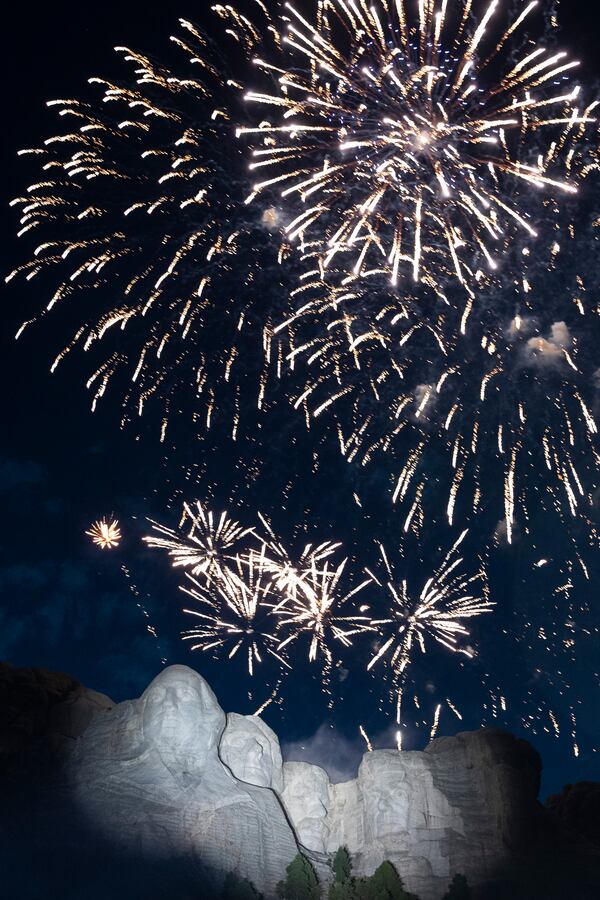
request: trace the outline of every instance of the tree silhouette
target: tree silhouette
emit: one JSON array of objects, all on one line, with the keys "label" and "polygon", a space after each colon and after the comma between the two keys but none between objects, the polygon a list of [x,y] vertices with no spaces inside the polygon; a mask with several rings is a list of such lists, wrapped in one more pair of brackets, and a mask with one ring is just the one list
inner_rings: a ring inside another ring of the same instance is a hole
[{"label": "tree silhouette", "polygon": [[299,853],[286,868],[286,878],[277,885],[277,894],[283,900],[319,900],[320,892],[318,880],[310,861]]},{"label": "tree silhouette", "polygon": [[471,900],[471,892],[466,877],[461,874],[455,875],[450,884],[448,890],[444,896],[443,900]]},{"label": "tree silhouette", "polygon": [[406,891],[401,878],[392,863],[385,860],[369,878],[357,880],[355,884],[355,892],[356,900],[417,900],[414,895]]},{"label": "tree silhouette", "polygon": [[328,900],[355,900],[354,880],[352,878],[352,863],[350,855],[346,847],[340,847],[335,854],[332,863],[332,867],[334,874],[334,880],[329,889]]}]

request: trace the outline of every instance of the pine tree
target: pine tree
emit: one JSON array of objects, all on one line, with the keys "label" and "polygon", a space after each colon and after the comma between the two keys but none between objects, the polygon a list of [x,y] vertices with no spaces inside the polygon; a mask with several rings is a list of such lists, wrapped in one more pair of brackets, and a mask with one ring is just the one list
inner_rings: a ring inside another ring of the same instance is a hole
[{"label": "pine tree", "polygon": [[354,900],[355,896],[354,888],[354,884],[351,873],[352,869],[352,864],[350,855],[346,847],[340,847],[335,854],[332,863],[332,867],[334,874],[334,880],[329,889],[328,900]]},{"label": "pine tree", "polygon": [[444,900],[470,900],[471,896],[471,892],[465,875],[457,874],[454,877],[443,899]]},{"label": "pine tree", "polygon": [[355,892],[356,900],[416,900],[415,896],[405,890],[403,882],[392,863],[385,860],[370,877],[358,880],[355,885]]},{"label": "pine tree", "polygon": [[332,868],[334,872],[336,883],[343,883],[349,881],[351,877],[352,864],[349,852],[345,846],[341,846],[335,853],[332,863]]},{"label": "pine tree", "polygon": [[284,900],[319,900],[320,890],[317,877],[311,864],[307,858],[299,853],[286,868],[286,879],[278,884],[277,889],[278,896]]}]

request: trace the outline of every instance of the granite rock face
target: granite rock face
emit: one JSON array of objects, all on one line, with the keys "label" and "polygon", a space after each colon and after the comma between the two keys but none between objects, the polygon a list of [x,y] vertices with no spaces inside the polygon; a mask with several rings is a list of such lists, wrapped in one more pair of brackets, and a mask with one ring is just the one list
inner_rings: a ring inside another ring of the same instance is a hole
[{"label": "granite rock face", "polygon": [[2,712],[0,719],[0,758],[34,751],[38,749],[58,753],[67,748],[87,727],[96,713],[110,708],[115,704],[104,695],[86,688],[69,675],[44,669],[19,668],[0,662],[0,708]]},{"label": "granite rock face", "polygon": [[[537,803],[541,761],[529,744],[500,731],[487,730],[436,739],[424,752],[373,751],[364,755],[356,779],[333,785],[323,768],[303,762],[282,762],[278,738],[260,718],[223,712],[205,679],[187,667],[173,665],[156,677],[140,698],[115,705],[65,676],[24,670],[0,669],[0,688],[10,717],[0,732],[0,761],[25,755],[25,747],[35,747],[34,762],[27,770],[27,782],[37,805],[34,815],[26,807],[19,787],[3,806],[14,837],[14,850],[4,848],[22,899],[46,895],[47,884],[59,883],[61,900],[106,900],[192,900],[217,896],[226,873],[233,871],[252,882],[267,900],[276,897],[276,886],[299,849],[311,858],[322,881],[328,881],[330,856],[343,844],[351,851],[356,875],[370,875],[385,858],[393,862],[408,888],[422,900],[441,900],[454,873],[466,874],[477,900],[508,896],[501,871],[518,872],[510,897],[566,897],[551,871],[543,894],[519,889],[530,877],[536,889],[550,859],[565,855],[568,878],[584,867],[589,893],[570,893],[576,899],[599,897],[600,878],[595,860],[575,858],[554,817]],[[40,777],[32,786],[31,771],[41,772],[38,750],[44,741],[60,748],[50,790]],[[597,794],[590,788],[568,798],[571,819],[597,809]],[[29,892],[24,887],[23,872],[44,874]]]},{"label": "granite rock face", "polygon": [[500,732],[484,731],[435,740],[424,752],[375,751],[364,755],[356,781],[330,786],[328,851],[344,843],[355,857],[357,873],[369,874],[385,859],[390,860],[402,874],[409,889],[425,900],[433,900],[441,896],[455,872],[465,874],[473,886],[491,877],[516,846],[526,839],[530,828],[534,831],[538,812],[536,802],[540,761],[528,745]]},{"label": "granite rock face", "polygon": [[284,762],[283,802],[302,847],[316,854],[333,854],[338,847],[345,845],[352,855],[356,874],[369,875],[387,858],[397,867],[409,889],[425,900],[441,898],[454,873],[465,873],[473,885],[490,878],[512,852],[518,852],[531,834],[535,834],[539,810],[536,802],[541,762],[530,746],[502,732],[489,730],[436,740],[423,752],[401,752],[381,749],[364,755],[356,780],[332,785],[322,768],[306,763]]},{"label": "granite rock face", "polygon": [[154,860],[179,858],[207,889],[216,890],[229,870],[249,879],[264,896],[272,897],[286,867],[297,852],[297,843],[276,795],[264,782],[273,779],[273,762],[264,763],[271,748],[269,729],[261,723],[230,722],[225,754],[235,770],[243,769],[244,781],[235,777],[219,756],[227,719],[208,684],[197,673],[184,666],[172,666],[156,677],[139,700],[122,703],[109,712],[95,718],[77,744],[68,765],[68,779],[80,807],[97,833],[126,850]]}]

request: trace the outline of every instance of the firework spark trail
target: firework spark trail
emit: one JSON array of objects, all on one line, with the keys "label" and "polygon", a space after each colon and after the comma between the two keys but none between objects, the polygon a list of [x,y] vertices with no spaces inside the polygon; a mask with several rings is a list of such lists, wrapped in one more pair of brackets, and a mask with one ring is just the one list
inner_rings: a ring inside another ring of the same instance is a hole
[{"label": "firework spark trail", "polygon": [[[293,210],[285,230],[289,237],[323,241],[322,268],[343,256],[348,274],[364,275],[374,270],[386,270],[395,286],[406,270],[414,280],[438,284],[451,274],[471,293],[481,265],[495,271],[505,235],[516,229],[529,238],[536,232],[508,190],[513,184],[567,193],[577,191],[559,151],[568,135],[594,121],[590,109],[583,110],[578,86],[567,83],[578,63],[543,46],[515,61],[513,52],[535,2],[502,29],[498,0],[480,5],[479,22],[473,33],[456,24],[445,3],[435,16],[432,4],[420,4],[418,16],[400,3],[349,4],[344,0],[319,3],[316,20],[305,19],[291,3],[286,3],[287,33],[282,40],[289,60],[274,70],[268,58],[255,61],[276,85],[263,91],[247,89],[246,103],[257,108],[259,117],[272,114],[276,120],[238,129],[238,134],[250,136],[255,148],[251,170],[260,176],[246,202],[275,191]],[[472,3],[461,2],[466,17]],[[481,55],[491,39],[492,50]]]},{"label": "firework spark trail", "polygon": [[233,659],[240,650],[246,652],[248,673],[252,677],[255,672],[255,664],[262,664],[265,653],[275,659],[280,666],[291,668],[282,654],[277,635],[278,621],[273,612],[275,602],[272,596],[272,580],[265,570],[263,556],[252,551],[243,558],[238,557],[233,566],[223,569],[209,591],[206,584],[185,573],[190,586],[181,586],[182,590],[200,604],[200,609],[184,609],[185,613],[193,616],[200,620],[199,624],[184,632],[183,639],[192,642],[191,650],[214,651],[227,650],[227,660]]},{"label": "firework spark trail", "polygon": [[[482,724],[517,720],[520,727],[537,737],[548,736],[571,744],[571,752],[576,756],[580,749],[575,732],[574,710],[583,711],[589,704],[589,690],[598,691],[597,648],[599,630],[594,610],[595,605],[588,584],[576,562],[570,560],[560,544],[554,559],[543,558],[535,562],[533,552],[523,558],[523,566],[533,572],[544,569],[525,582],[516,568],[515,584],[526,583],[526,593],[520,595],[512,611],[498,609],[498,616],[505,615],[501,632],[507,636],[506,646],[500,653],[511,653],[514,662],[509,671],[497,670],[486,687],[489,695]],[[596,734],[592,726],[588,747],[597,752]],[[592,678],[587,683],[580,677],[585,670]]]},{"label": "firework spark trail", "polygon": [[305,576],[310,574],[314,566],[331,556],[342,545],[338,542],[326,541],[314,547],[310,543],[305,545],[296,561],[275,533],[270,523],[260,512],[258,516],[264,530],[262,533],[253,532],[262,544],[263,549],[264,569],[273,576],[276,589],[281,593],[287,603],[288,599],[296,599],[298,590],[306,591],[306,585]]},{"label": "firework spark trail", "polygon": [[[233,555],[233,548],[244,538],[253,533],[253,529],[244,527],[229,517],[226,512],[218,514],[206,509],[199,500],[194,504],[184,503],[182,515],[178,529],[173,529],[149,519],[156,534],[142,538],[149,547],[167,551],[173,566],[189,569],[192,575],[198,576],[202,575],[208,584],[214,578],[222,576],[224,568]],[[189,529],[184,534],[180,533],[189,520]]]},{"label": "firework spark trail", "polygon": [[[297,384],[295,405],[307,407],[311,420],[331,418],[342,456],[363,466],[376,459],[391,468],[393,502],[405,508],[404,530],[437,515],[440,504],[437,487],[426,514],[431,460],[444,466],[445,515],[451,524],[486,508],[496,524],[502,518],[509,543],[516,528],[529,520],[529,496],[535,491],[536,503],[559,515],[567,531],[576,518],[589,524],[594,495],[600,480],[597,411],[597,363],[594,338],[599,312],[594,297],[598,282],[594,261],[598,243],[597,217],[593,207],[578,208],[548,201],[536,225],[540,233],[536,252],[513,250],[515,279],[491,278],[474,305],[468,331],[454,292],[443,296],[431,290],[397,296],[378,280],[355,279],[346,285],[324,287],[319,278],[305,286],[295,325],[301,319],[303,339],[292,353]],[[598,173],[597,151],[579,147],[572,166],[589,178]],[[588,193],[598,184],[592,179]]]},{"label": "firework spark trail", "polygon": [[[397,697],[397,723],[401,722],[402,693],[415,648],[426,654],[428,638],[451,651],[473,657],[473,650],[460,644],[462,639],[470,635],[463,621],[490,612],[495,604],[486,597],[485,573],[482,567],[473,576],[462,572],[463,559],[457,552],[468,533],[465,529],[447,553],[440,565],[425,583],[417,598],[412,596],[406,579],[399,580],[384,547],[380,543],[380,555],[383,566],[383,580],[370,570],[365,570],[372,581],[384,590],[390,603],[388,616],[372,619],[371,625],[378,630],[382,643],[368,665],[368,671],[381,659],[385,659],[391,671]],[[438,711],[432,734],[437,726]]]},{"label": "firework spark trail", "polygon": [[[241,88],[232,76],[224,53],[189,21],[180,20],[181,32],[173,40],[185,57],[185,67],[164,65],[128,48],[116,48],[133,70],[120,84],[96,77],[89,80],[103,92],[87,100],[65,99],[50,102],[68,127],[39,147],[21,152],[40,165],[41,174],[24,195],[12,201],[22,215],[19,235],[39,237],[32,258],[7,276],[41,280],[50,298],[40,318],[62,306],[72,318],[72,336],[53,362],[52,371],[75,347],[87,351],[92,360],[87,386],[93,397],[93,409],[110,388],[125,395],[124,422],[158,399],[162,439],[183,392],[191,397],[195,422],[209,430],[217,413],[225,418],[232,436],[236,438],[243,410],[264,407],[268,385],[281,354],[272,337],[268,306],[287,294],[276,210],[247,209],[241,201],[247,176],[242,150],[235,145],[229,107],[236,105]],[[260,45],[271,44],[275,36],[265,9],[261,14]],[[243,59],[255,52],[255,38],[248,38],[236,58]]]},{"label": "firework spark trail", "polygon": [[330,566],[330,560],[326,560],[320,566],[314,557],[309,567],[304,570],[301,582],[278,611],[282,635],[286,635],[280,643],[278,648],[283,649],[308,636],[308,662],[321,660],[323,671],[322,685],[325,693],[330,694],[331,675],[334,662],[334,655],[331,648],[337,642],[346,647],[350,647],[354,636],[373,629],[366,604],[350,612],[343,607],[370,583],[370,577],[346,592],[340,585],[348,559],[343,560],[336,566]]},{"label": "firework spark trail", "polygon": [[102,549],[113,549],[118,546],[122,538],[122,534],[119,525],[118,520],[103,518],[93,523],[86,535],[90,536],[94,544]]}]

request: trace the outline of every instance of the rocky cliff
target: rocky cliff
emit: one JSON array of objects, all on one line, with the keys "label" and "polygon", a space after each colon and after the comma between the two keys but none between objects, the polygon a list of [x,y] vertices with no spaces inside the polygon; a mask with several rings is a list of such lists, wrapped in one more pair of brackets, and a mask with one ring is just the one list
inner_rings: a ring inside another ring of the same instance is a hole
[{"label": "rocky cliff", "polygon": [[356,780],[331,785],[325,770],[307,763],[283,762],[277,736],[260,718],[224,713],[205,679],[189,668],[174,665],[157,676],[140,698],[117,705],[66,677],[34,670],[0,669],[0,700],[5,714],[0,729],[0,758],[3,776],[3,819],[10,837],[2,842],[5,878],[15,897],[118,898],[189,900],[217,895],[226,871],[234,871],[253,882],[266,898],[272,898],[288,864],[300,849],[310,857],[322,881],[327,883],[329,857],[342,844],[352,853],[356,874],[369,874],[385,859],[392,861],[410,889],[423,900],[440,900],[454,873],[466,874],[478,897],[516,896],[591,898],[600,896],[599,856],[595,846],[581,847],[564,833],[559,817],[544,810],[537,801],[541,760],[528,744],[500,731],[485,730],[434,740],[424,752],[373,751],[364,755]]}]

